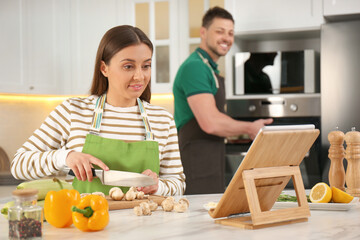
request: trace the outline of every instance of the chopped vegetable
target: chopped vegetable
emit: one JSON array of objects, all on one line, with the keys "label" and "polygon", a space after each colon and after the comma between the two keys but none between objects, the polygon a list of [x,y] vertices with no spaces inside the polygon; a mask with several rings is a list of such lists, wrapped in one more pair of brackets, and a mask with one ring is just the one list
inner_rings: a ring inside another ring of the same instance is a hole
[{"label": "chopped vegetable", "polygon": [[[297,198],[296,196],[292,196],[287,194],[280,194],[277,200],[277,202],[297,202]],[[308,195],[305,197],[307,198],[307,202],[311,202]]]}]

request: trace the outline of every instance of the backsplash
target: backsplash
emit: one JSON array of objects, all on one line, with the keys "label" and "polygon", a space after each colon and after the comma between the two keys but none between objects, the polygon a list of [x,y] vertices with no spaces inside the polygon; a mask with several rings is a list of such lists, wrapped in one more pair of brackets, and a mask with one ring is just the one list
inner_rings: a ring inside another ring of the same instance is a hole
[{"label": "backsplash", "polygon": [[[39,96],[37,95],[33,96],[6,94],[0,94],[0,145],[5,151],[11,161],[18,148],[20,148],[23,144],[42,123],[52,110],[70,96]],[[173,115],[173,98],[172,94],[153,94],[151,101],[152,104],[164,107],[168,111]]]}]

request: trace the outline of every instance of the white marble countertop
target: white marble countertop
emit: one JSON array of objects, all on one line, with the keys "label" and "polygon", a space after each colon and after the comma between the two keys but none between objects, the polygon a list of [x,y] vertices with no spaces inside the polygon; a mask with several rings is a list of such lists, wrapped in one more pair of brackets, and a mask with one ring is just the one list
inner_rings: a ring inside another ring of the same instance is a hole
[{"label": "white marble countertop", "polygon": [[[210,194],[206,195],[190,195],[185,197],[190,201],[190,206],[187,212],[183,213],[167,212],[160,210],[155,211],[151,216],[136,216],[131,209],[110,211],[110,223],[103,231],[86,233],[76,229],[73,225],[68,228],[60,229],[53,227],[45,221],[43,225],[43,239],[49,240],[64,239],[114,239],[118,237],[122,239],[144,239],[148,240],[155,239],[159,240],[166,239],[184,239],[188,240],[195,239],[247,239],[256,240],[273,239],[310,240],[339,239],[343,240],[350,239],[360,239],[360,208],[355,208],[348,211],[311,211],[311,216],[307,222],[298,223],[274,227],[255,230],[248,230],[216,224],[203,207],[204,204],[212,201],[217,202],[221,198],[222,194]],[[0,203],[1,207],[6,202],[11,200],[11,192],[12,188],[0,187],[1,194]],[[6,239],[8,236],[8,221],[4,218],[0,216],[0,239]],[[4,197],[4,191],[8,192]]]}]

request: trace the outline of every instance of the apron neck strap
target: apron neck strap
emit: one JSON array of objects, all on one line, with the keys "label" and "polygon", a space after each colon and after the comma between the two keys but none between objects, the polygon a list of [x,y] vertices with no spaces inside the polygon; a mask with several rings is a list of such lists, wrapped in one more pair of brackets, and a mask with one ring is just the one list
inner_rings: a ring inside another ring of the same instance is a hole
[{"label": "apron neck strap", "polygon": [[97,99],[93,115],[91,126],[89,132],[92,134],[99,135],[100,131],[101,123],[102,118],[105,104],[106,100],[106,94],[104,94]]},{"label": "apron neck strap", "polygon": [[201,53],[197,51],[197,53],[205,64],[209,67],[214,79],[216,86],[216,88],[219,88],[219,83],[215,73],[213,69],[209,63],[208,59],[204,58]]},{"label": "apron neck strap", "polygon": [[[98,135],[100,134],[100,130],[106,99],[106,94],[104,94],[98,98],[96,102],[91,125],[89,132],[91,134]],[[149,122],[145,109],[145,108],[142,102],[138,97],[137,99],[138,107],[139,107],[143,122],[145,126],[146,133],[145,138],[145,140],[154,140],[154,136],[152,132],[151,133],[151,128]]]},{"label": "apron neck strap", "polygon": [[146,132],[145,139],[146,140],[154,140],[154,136],[151,130],[150,124],[147,116],[145,108],[142,102],[138,97],[137,100],[137,101],[140,111],[142,117]]}]

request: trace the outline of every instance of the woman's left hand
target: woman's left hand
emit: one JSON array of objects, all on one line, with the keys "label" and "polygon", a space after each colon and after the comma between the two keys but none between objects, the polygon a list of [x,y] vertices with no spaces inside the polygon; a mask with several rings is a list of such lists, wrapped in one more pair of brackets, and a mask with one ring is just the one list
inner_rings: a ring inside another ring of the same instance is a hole
[{"label": "woman's left hand", "polygon": [[156,173],[150,170],[151,169],[146,169],[146,170],[141,173],[143,174],[152,177],[156,182],[156,184],[154,185],[143,187],[138,187],[137,189],[138,191],[142,191],[146,194],[152,194],[156,193],[158,189],[158,185],[159,179]]}]

